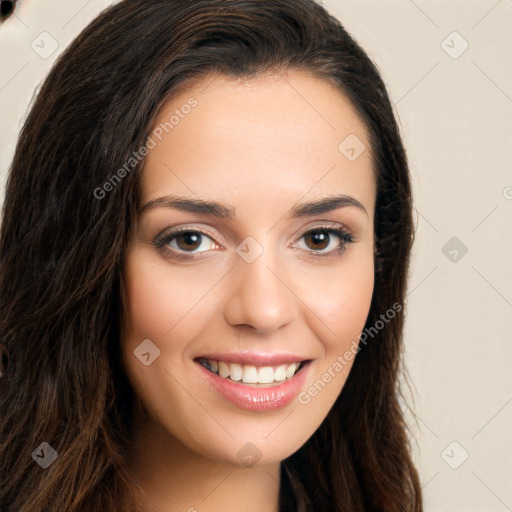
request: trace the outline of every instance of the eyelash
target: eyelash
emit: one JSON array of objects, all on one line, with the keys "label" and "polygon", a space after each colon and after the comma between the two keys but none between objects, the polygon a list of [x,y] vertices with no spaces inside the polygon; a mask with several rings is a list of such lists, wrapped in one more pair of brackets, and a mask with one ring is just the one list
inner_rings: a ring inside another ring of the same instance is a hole
[{"label": "eyelash", "polygon": [[[190,260],[200,258],[202,253],[193,253],[185,251],[179,253],[174,249],[169,248],[168,244],[182,234],[191,233],[203,235],[213,240],[213,235],[207,231],[186,227],[175,229],[170,232],[164,231],[155,238],[152,244],[158,249],[165,250],[168,254],[172,253],[172,258],[180,260]],[[342,254],[345,250],[347,245],[355,241],[351,233],[346,228],[327,226],[318,226],[303,233],[299,239],[316,232],[326,232],[330,235],[334,235],[341,240],[340,246],[328,252],[321,252],[312,250],[308,251],[313,257],[328,258],[335,257]]]}]

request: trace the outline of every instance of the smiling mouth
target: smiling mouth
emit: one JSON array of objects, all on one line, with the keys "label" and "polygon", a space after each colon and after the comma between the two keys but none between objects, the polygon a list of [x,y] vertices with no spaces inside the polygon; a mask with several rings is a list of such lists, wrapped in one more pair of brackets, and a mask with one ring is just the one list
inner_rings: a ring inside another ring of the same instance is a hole
[{"label": "smiling mouth", "polygon": [[231,381],[249,385],[275,385],[283,383],[293,378],[309,361],[300,361],[287,364],[283,364],[272,366],[259,366],[244,364],[233,363],[200,357],[194,360],[199,364],[220,377]]}]

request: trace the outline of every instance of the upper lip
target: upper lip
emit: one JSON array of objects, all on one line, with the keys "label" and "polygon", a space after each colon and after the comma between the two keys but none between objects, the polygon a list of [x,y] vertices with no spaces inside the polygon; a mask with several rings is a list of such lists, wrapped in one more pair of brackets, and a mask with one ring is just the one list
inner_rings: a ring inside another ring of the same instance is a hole
[{"label": "upper lip", "polygon": [[275,366],[283,364],[288,364],[310,360],[303,356],[286,353],[275,353],[253,352],[242,352],[232,353],[213,353],[203,354],[193,359],[196,360],[201,358],[231,363],[236,363],[242,365],[267,366]]}]

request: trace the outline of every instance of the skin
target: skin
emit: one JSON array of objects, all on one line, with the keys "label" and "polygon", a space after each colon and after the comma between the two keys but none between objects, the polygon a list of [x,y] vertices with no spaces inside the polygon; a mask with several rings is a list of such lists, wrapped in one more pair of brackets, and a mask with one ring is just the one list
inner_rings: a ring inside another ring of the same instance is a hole
[{"label": "skin", "polygon": [[[241,502],[246,512],[277,512],[280,462],[299,449],[322,423],[344,385],[353,361],[349,361],[307,405],[295,399],[284,408],[266,412],[247,411],[229,403],[206,383],[192,358],[210,352],[252,351],[293,353],[312,360],[304,390],[310,388],[356,342],[368,316],[374,285],[374,262],[373,225],[376,191],[367,131],[348,100],[331,84],[301,71],[242,80],[213,75],[175,97],[165,106],[156,125],[167,120],[192,97],[199,103],[149,152],[140,181],[142,204],[168,195],[213,200],[235,207],[235,218],[227,219],[161,206],[145,210],[139,217],[127,250],[123,279],[125,308],[122,339],[123,362],[138,399],[135,441],[129,455],[129,471],[144,492],[147,510],[170,511],[239,511]],[[361,203],[367,212],[352,205],[301,218],[289,218],[288,212],[296,203],[313,201],[334,194],[347,194]],[[179,237],[160,249],[152,243],[159,234],[177,226],[209,231],[192,249]],[[335,251],[344,242],[333,235],[323,244],[303,235],[311,229],[343,225],[355,239],[341,251]],[[368,148],[351,163],[337,148],[349,134],[355,134]],[[253,263],[247,263],[235,250],[250,235],[265,249]],[[160,356],[146,367],[133,353],[144,339],[150,339],[160,350]],[[256,446],[261,459],[247,468],[236,453],[249,442]],[[198,255],[197,259],[179,260],[171,254]]]}]

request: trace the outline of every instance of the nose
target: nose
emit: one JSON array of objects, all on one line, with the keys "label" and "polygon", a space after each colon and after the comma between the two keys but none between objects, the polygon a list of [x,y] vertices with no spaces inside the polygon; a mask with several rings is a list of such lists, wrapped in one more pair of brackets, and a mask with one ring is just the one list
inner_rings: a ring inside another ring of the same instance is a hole
[{"label": "nose", "polygon": [[279,329],[290,323],[298,311],[297,299],[293,292],[291,283],[282,265],[277,267],[274,258],[270,257],[269,251],[265,250],[253,263],[248,263],[242,258],[237,256],[234,266],[229,277],[229,290],[228,297],[225,307],[225,317],[227,322],[234,326],[245,326],[261,334],[270,333]]}]

